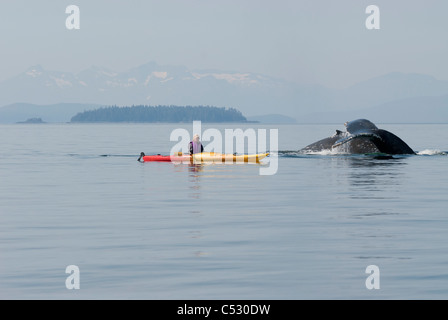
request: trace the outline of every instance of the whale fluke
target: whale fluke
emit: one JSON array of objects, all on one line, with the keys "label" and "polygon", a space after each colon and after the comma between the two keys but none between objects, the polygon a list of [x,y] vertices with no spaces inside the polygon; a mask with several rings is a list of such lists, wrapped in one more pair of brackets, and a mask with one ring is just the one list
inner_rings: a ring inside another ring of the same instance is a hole
[{"label": "whale fluke", "polygon": [[378,128],[371,121],[364,119],[360,119],[344,123],[346,127],[346,132],[336,130],[336,134],[332,136],[318,141],[305,147],[300,151],[309,152],[317,152],[325,150],[330,150],[337,147],[344,146],[351,153],[355,154],[360,153],[364,154],[369,153],[400,154],[415,154],[415,152],[400,138],[391,132]]}]

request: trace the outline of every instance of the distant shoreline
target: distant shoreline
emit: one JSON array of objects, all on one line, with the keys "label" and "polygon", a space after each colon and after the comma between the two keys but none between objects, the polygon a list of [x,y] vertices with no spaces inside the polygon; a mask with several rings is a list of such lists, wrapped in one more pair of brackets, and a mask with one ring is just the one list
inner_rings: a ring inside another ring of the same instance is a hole
[{"label": "distant shoreline", "polygon": [[[44,121],[44,122],[36,124],[49,125],[108,125],[112,124],[133,125],[191,125],[192,122],[69,122],[65,121],[57,122],[48,122]],[[249,124],[272,126],[274,125],[279,126],[314,126],[318,125],[325,126],[333,126],[344,127],[340,122],[324,122],[320,123],[316,122],[304,123],[279,123],[271,122],[267,123],[259,122],[248,121],[244,122],[208,122],[202,121],[202,124],[209,125],[240,125],[251,125]],[[377,122],[377,124],[384,125],[448,125],[448,122],[411,122],[407,123],[403,122]],[[24,121],[20,122],[0,123],[0,126],[21,125],[32,125],[37,123],[32,123]]]}]

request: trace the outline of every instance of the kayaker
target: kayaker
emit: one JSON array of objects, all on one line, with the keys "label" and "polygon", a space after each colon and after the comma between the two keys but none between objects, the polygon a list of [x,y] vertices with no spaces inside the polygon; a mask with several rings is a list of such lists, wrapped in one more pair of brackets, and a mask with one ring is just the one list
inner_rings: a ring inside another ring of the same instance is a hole
[{"label": "kayaker", "polygon": [[200,143],[199,135],[197,134],[195,134],[192,141],[190,141],[189,145],[190,155],[203,152],[204,148],[201,142]]}]

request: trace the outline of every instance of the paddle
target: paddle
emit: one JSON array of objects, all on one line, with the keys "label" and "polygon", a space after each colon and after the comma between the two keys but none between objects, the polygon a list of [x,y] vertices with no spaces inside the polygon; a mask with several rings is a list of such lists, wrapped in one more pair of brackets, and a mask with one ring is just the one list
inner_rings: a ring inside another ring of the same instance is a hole
[{"label": "paddle", "polygon": [[140,160],[145,156],[145,153],[143,152],[141,152],[140,156],[137,161],[142,162],[144,162]]}]

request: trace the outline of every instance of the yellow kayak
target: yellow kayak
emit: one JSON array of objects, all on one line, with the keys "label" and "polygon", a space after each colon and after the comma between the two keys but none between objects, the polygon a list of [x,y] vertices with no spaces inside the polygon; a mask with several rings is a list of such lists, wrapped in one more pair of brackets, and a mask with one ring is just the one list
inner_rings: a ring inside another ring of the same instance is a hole
[{"label": "yellow kayak", "polygon": [[142,152],[138,160],[138,161],[149,162],[176,162],[180,163],[189,162],[208,162],[231,163],[258,163],[262,159],[268,156],[270,153],[265,153],[245,155],[238,155],[209,152],[198,153],[193,155],[185,154],[181,152],[169,156],[165,155],[146,155]]},{"label": "yellow kayak", "polygon": [[262,159],[268,156],[270,153],[253,154],[245,155],[240,155],[226,154],[210,152],[203,152],[201,153],[193,154],[192,157],[193,162],[224,162],[231,163],[229,162],[242,163],[258,163]]}]

